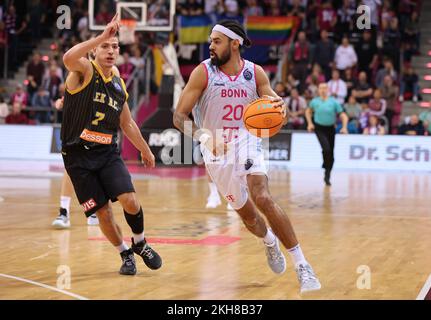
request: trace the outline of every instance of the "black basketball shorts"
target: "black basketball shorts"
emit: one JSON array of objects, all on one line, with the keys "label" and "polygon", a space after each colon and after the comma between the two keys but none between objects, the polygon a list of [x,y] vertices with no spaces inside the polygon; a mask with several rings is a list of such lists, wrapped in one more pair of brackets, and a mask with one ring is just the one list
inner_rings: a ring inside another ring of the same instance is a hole
[{"label": "black basketball shorts", "polygon": [[91,215],[104,206],[110,200],[113,202],[117,201],[118,196],[124,193],[135,192],[130,175],[117,149],[116,145],[103,145],[90,148],[80,145],[72,147],[63,148],[62,153],[65,168],[70,177],[80,204],[81,204],[87,217]]}]

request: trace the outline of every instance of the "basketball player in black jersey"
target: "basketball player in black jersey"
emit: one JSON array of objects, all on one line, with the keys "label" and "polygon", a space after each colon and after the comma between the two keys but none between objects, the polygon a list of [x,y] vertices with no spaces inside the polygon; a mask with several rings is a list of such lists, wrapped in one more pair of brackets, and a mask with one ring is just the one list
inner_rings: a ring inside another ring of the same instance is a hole
[{"label": "basketball player in black jersey", "polygon": [[[62,153],[65,167],[72,181],[78,200],[83,207],[87,217],[94,213],[97,214],[102,232],[119,251],[123,262],[119,272],[126,275],[136,275],[135,253],[142,257],[146,265],[152,269],[160,269],[162,262],[160,256],[149,246],[144,236],[143,210],[137,200],[130,175],[119,153],[117,143],[117,132],[120,127],[123,132],[140,152],[145,166],[154,167],[155,158],[142,136],[138,127],[132,118],[127,102],[128,92],[114,65],[119,54],[119,44],[116,34],[119,29],[118,14],[116,14],[101,35],[74,46],[63,55],[64,64],[70,73],[66,81],[66,90],[64,100],[62,129],[61,127]],[[118,201],[122,204],[126,220],[132,231],[132,248],[129,249],[123,240],[121,229],[114,219],[110,202]],[[96,58],[91,62],[86,57],[91,50]]]}]

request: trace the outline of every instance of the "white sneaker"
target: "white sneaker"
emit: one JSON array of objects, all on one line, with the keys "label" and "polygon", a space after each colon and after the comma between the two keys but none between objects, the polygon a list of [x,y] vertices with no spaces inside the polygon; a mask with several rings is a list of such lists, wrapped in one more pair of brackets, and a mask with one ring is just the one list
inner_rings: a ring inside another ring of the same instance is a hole
[{"label": "white sneaker", "polygon": [[221,199],[219,197],[215,197],[210,195],[207,200],[206,208],[209,209],[213,209],[221,205]]},{"label": "white sneaker", "polygon": [[227,205],[227,208],[226,209],[230,211],[234,211],[235,210],[231,205],[229,202]]},{"label": "white sneaker", "polygon": [[52,226],[57,229],[67,229],[71,226],[69,217],[67,213],[67,210],[63,208],[60,208],[59,213],[59,214],[56,219],[52,222]]},{"label": "white sneaker", "polygon": [[87,218],[87,225],[99,225],[99,221],[96,214],[93,214]]},{"label": "white sneaker", "polygon": [[267,260],[268,264],[273,272],[277,274],[281,274],[285,272],[286,268],[286,260],[283,254],[280,249],[278,240],[276,237],[275,244],[272,246],[265,245]]},{"label": "white sneaker", "polygon": [[418,97],[417,96],[413,96],[413,100],[412,98],[413,102],[417,103],[415,102],[418,102]]},{"label": "white sneaker", "polygon": [[321,289],[321,285],[310,264],[306,263],[301,263],[296,266],[295,271],[296,271],[298,280],[300,284],[300,294],[311,291],[319,290]]},{"label": "white sneaker", "polygon": [[404,101],[404,96],[402,95],[399,96],[399,101],[402,102]]}]

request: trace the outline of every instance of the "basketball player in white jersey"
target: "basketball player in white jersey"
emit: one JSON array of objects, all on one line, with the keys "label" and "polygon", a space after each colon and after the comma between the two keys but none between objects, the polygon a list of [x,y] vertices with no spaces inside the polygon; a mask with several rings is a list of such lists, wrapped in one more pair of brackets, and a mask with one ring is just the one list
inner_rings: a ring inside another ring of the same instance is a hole
[{"label": "basketball player in white jersey", "polygon": [[[194,69],[186,86],[183,91],[174,114],[174,123],[177,128],[201,142],[201,149],[207,170],[219,191],[239,214],[248,230],[259,238],[263,238],[268,263],[273,272],[280,274],[286,270],[285,258],[279,247],[278,238],[288,250],[293,261],[300,285],[300,293],[320,289],[321,285],[312,268],[303,255],[288,216],[272,198],[269,191],[266,165],[261,148],[261,139],[254,136],[245,130],[242,117],[245,106],[258,97],[270,96],[274,103],[274,107],[286,116],[286,107],[270,86],[269,79],[261,67],[241,58],[240,47],[252,45],[242,25],[235,21],[225,20],[215,25],[210,36],[210,59],[206,60]],[[271,228],[267,227],[266,223],[259,211],[266,217]],[[192,123],[189,116],[192,111],[196,123]]]}]

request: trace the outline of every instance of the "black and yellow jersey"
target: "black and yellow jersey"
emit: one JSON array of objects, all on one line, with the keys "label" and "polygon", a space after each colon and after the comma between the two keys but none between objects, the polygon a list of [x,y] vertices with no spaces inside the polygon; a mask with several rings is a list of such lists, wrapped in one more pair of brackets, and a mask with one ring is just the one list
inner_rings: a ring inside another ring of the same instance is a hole
[{"label": "black and yellow jersey", "polygon": [[108,145],[116,143],[118,130],[120,123],[120,116],[123,109],[123,105],[127,101],[128,95],[123,79],[113,74],[108,78],[105,77],[100,67],[95,61],[91,61],[93,69],[93,74],[91,78],[79,88],[75,90],[66,89],[63,106],[63,118],[61,130],[61,138],[63,147],[67,147],[81,144],[82,145],[92,146],[102,144]]}]

